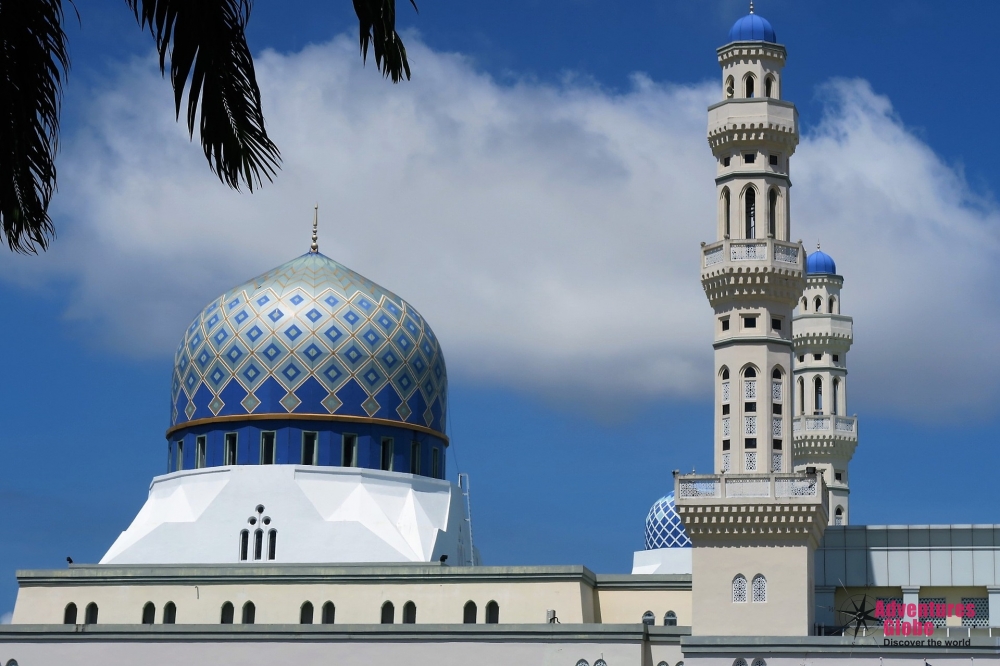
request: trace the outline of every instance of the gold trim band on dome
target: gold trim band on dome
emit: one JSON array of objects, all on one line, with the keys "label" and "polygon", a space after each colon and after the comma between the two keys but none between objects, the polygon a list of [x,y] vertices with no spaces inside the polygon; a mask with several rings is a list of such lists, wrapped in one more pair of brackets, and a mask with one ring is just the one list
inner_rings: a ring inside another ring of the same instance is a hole
[{"label": "gold trim band on dome", "polygon": [[447,446],[451,444],[447,435],[424,426],[386,419],[345,415],[321,414],[258,414],[232,415],[199,419],[190,421],[168,428],[165,436],[168,438],[174,433],[185,428],[216,423],[226,423],[240,421],[282,420],[332,421],[376,425],[381,425],[404,428],[442,438]]}]

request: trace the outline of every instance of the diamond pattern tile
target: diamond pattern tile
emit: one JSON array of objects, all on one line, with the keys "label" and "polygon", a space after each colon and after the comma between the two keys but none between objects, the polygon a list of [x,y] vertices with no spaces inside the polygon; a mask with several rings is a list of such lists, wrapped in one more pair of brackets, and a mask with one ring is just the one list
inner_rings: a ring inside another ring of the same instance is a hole
[{"label": "diamond pattern tile", "polygon": [[[402,298],[319,253],[301,256],[235,288],[210,303],[189,326],[175,356],[171,405],[183,405],[177,400],[182,392],[187,400],[182,412],[172,406],[172,426],[191,420],[198,409],[192,397],[206,389],[213,396],[207,408],[214,414],[232,412],[234,405],[224,405],[219,393],[234,377],[249,393],[238,405],[247,413],[289,413],[302,404],[293,391],[312,377],[329,393],[319,402],[328,413],[336,414],[346,407],[335,394],[351,379],[368,395],[360,405],[371,416],[381,408],[375,396],[389,381],[404,401],[394,410],[400,421],[412,419],[412,408],[406,402],[415,396],[424,411],[418,420],[443,433],[446,415],[447,381],[444,359],[436,337],[419,313]],[[254,394],[269,379],[283,387],[286,394],[269,390]],[[436,403],[442,406],[436,422],[430,406]]]},{"label": "diamond pattern tile", "polygon": [[676,510],[674,493],[672,492],[656,502],[651,508],[647,516],[645,526],[645,549],[650,550],[662,548],[668,548],[691,547],[691,541],[685,531],[681,520]]}]

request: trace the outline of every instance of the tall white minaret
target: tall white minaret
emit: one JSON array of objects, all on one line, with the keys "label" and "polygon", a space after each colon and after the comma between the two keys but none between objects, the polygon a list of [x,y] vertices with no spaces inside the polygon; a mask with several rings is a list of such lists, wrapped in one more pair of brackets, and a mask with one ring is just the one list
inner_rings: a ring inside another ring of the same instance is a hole
[{"label": "tall white minaret", "polygon": [[847,354],[853,342],[853,318],[841,314],[841,292],[843,277],[837,274],[835,262],[817,246],[817,251],[808,255],[806,265],[806,288],[800,299],[792,328],[795,357],[794,372],[793,467],[798,471],[811,467],[822,469],[829,489],[830,525],[845,525],[849,523],[849,484],[848,465],[858,445],[857,416],[847,416]]},{"label": "tall white minaret", "polygon": [[[701,281],[715,316],[715,471],[723,473],[753,473],[790,472],[791,423],[792,313],[804,288],[803,269],[804,252],[800,242],[791,242],[790,207],[790,160],[799,140],[797,111],[793,103],[781,99],[783,67],[787,58],[785,48],[763,34],[741,34],[717,51],[722,73],[721,101],[709,107],[708,140],[717,162],[717,208],[716,241],[702,246]],[[748,19],[758,19],[751,11]]]}]

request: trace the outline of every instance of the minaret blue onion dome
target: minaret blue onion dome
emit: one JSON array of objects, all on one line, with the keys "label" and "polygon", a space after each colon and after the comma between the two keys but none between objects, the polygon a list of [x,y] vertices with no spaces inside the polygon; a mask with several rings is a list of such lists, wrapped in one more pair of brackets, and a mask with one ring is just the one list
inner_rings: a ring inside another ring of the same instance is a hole
[{"label": "minaret blue onion dome", "polygon": [[835,261],[832,257],[822,251],[817,247],[816,251],[807,255],[806,262],[806,274],[837,274]]},{"label": "minaret blue onion dome", "polygon": [[[443,477],[448,378],[441,348],[430,326],[409,302],[319,252],[314,240],[313,250],[232,289],[210,302],[190,324],[175,354],[171,396],[170,471],[202,466],[269,463],[349,465],[405,471]],[[385,439],[391,442],[388,455],[384,450]]]},{"label": "minaret blue onion dome", "polygon": [[743,41],[761,41],[773,43],[777,43],[776,33],[770,23],[764,18],[755,14],[751,3],[749,14],[737,20],[730,30],[728,36],[728,42]]},{"label": "minaret blue onion dome", "polygon": [[650,550],[664,548],[687,548],[692,546],[691,541],[685,531],[681,520],[676,510],[674,493],[672,492],[656,501],[650,509],[645,521],[645,549]]}]

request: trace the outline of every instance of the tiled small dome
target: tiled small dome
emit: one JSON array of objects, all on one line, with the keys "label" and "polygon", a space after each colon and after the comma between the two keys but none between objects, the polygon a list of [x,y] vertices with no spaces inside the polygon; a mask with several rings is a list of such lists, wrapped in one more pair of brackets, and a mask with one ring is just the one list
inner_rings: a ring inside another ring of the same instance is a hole
[{"label": "tiled small dome", "polygon": [[685,531],[681,520],[676,510],[674,493],[672,492],[657,501],[650,509],[646,519],[645,528],[645,549],[650,550],[664,548],[684,548],[691,547],[692,543]]}]

